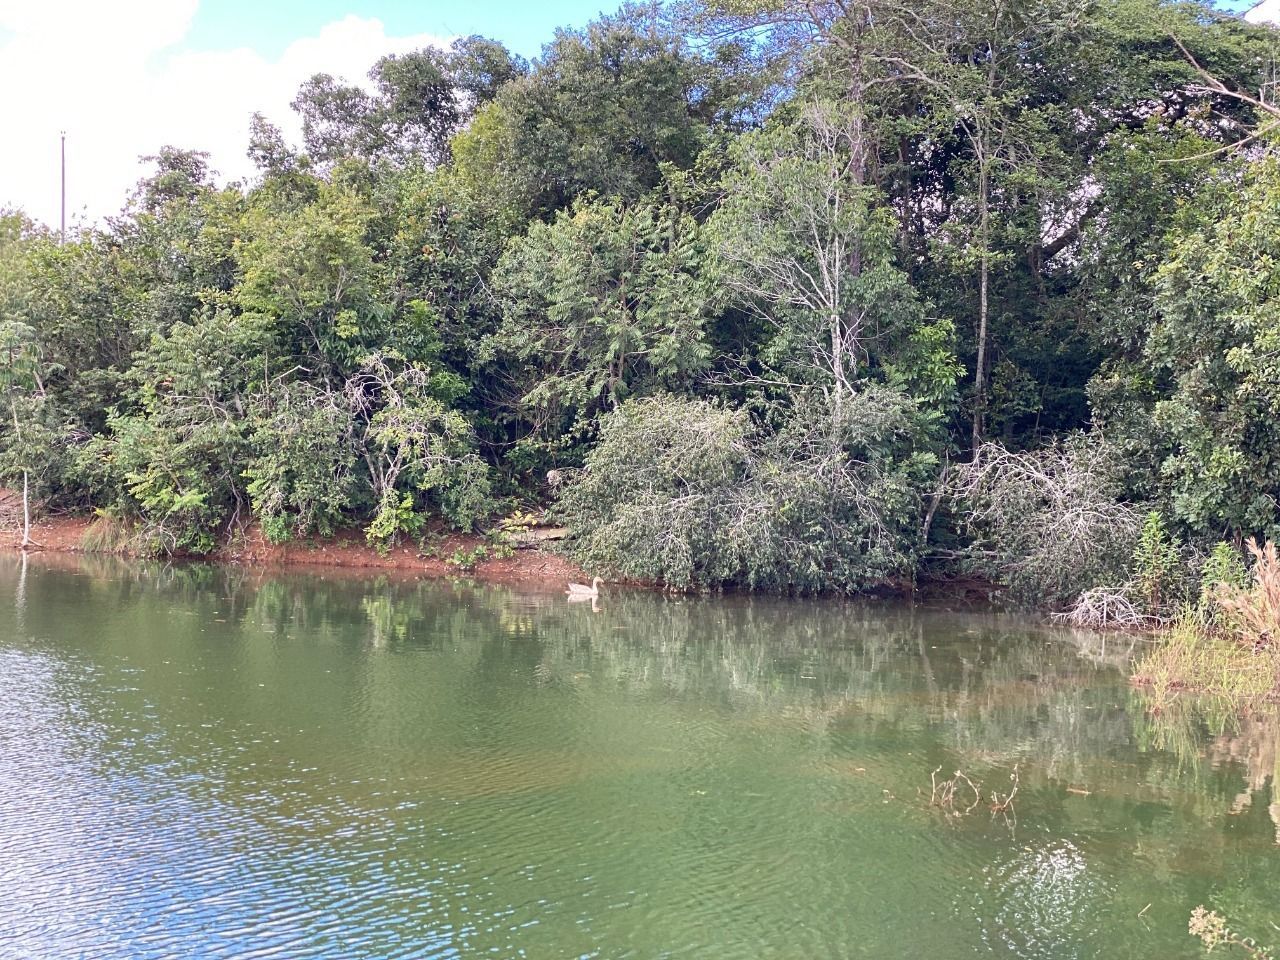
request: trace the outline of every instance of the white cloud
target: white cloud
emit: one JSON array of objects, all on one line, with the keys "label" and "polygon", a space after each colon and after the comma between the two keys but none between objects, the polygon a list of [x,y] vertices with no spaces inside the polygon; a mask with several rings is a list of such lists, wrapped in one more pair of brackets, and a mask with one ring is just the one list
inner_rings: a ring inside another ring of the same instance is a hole
[{"label": "white cloud", "polygon": [[253,172],[245,154],[250,113],[260,110],[295,138],[299,129],[288,105],[300,84],[313,73],[324,72],[362,83],[370,66],[381,56],[448,42],[432,35],[388,36],[381,21],[350,15],[290,44],[277,59],[269,60],[249,48],[195,52],[174,49],[188,31],[199,0],[0,0],[0,127],[5,141],[0,153],[0,206],[19,206],[38,219],[56,227],[59,214],[58,131],[67,131],[68,218],[95,220],[120,210],[130,188],[145,172],[137,158],[167,144],[209,151],[211,165],[226,179],[244,178]]}]

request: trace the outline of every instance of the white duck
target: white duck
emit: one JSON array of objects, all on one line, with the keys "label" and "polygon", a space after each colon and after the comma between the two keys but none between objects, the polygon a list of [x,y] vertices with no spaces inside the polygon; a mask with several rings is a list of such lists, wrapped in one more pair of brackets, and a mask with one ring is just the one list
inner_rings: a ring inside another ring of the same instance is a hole
[{"label": "white duck", "polygon": [[569,583],[566,593],[569,597],[575,599],[593,599],[599,597],[599,587],[603,581],[599,576],[593,578],[592,582],[590,586],[576,583]]}]

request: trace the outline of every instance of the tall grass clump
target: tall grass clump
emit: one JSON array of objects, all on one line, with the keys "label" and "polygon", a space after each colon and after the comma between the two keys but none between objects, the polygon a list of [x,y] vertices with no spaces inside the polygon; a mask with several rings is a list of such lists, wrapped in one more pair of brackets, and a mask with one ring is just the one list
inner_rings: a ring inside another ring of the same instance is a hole
[{"label": "tall grass clump", "polygon": [[1261,546],[1251,539],[1247,546],[1254,560],[1249,580],[1241,584],[1233,566],[1222,555],[1206,567],[1205,579],[1220,574],[1227,578],[1203,585],[1201,595],[1210,603],[1207,609],[1189,608],[1162,638],[1158,648],[1136,665],[1135,681],[1152,686],[1158,693],[1183,689],[1241,700],[1271,699],[1280,694],[1280,648],[1275,641],[1280,628],[1280,562],[1274,542]]},{"label": "tall grass clump", "polygon": [[1253,557],[1253,583],[1245,586],[1224,582],[1218,584],[1214,595],[1224,628],[1233,634],[1237,641],[1257,652],[1274,650],[1277,635],[1280,631],[1280,560],[1275,542],[1268,542],[1260,547],[1252,538],[1246,546]]},{"label": "tall grass clump", "polygon": [[120,554],[132,552],[137,546],[137,531],[135,525],[106,511],[100,509],[95,511],[94,519],[81,535],[80,548],[87,553]]}]

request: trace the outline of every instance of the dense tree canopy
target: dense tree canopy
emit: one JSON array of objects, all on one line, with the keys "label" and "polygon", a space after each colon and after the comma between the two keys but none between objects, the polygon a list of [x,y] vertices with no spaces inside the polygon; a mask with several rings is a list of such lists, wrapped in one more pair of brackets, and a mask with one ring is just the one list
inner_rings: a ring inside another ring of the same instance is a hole
[{"label": "dense tree canopy", "polygon": [[[245,118],[254,182],[220,187],[202,154],[164,145],[118,217],[60,240],[15,212],[0,213],[0,320],[7,408],[0,432],[0,472],[44,503],[98,509],[152,551],[201,553],[252,521],[275,539],[321,536],[358,524],[376,545],[424,536],[436,523],[483,527],[514,507],[548,506],[571,524],[578,557],[601,569],[684,585],[856,591],[965,566],[1055,596],[1080,585],[1051,571],[1067,555],[1076,570],[1119,576],[1141,511],[1156,511],[1192,557],[1220,542],[1280,533],[1280,163],[1274,155],[1277,34],[1198,4],[1163,0],[829,0],[693,0],[632,6],[551,39],[531,64],[481,36],[379,60],[362,83],[317,74],[296,95],[303,142],[291,144],[269,117]],[[1092,564],[1085,544],[1042,542],[1068,516],[1115,517]]]}]

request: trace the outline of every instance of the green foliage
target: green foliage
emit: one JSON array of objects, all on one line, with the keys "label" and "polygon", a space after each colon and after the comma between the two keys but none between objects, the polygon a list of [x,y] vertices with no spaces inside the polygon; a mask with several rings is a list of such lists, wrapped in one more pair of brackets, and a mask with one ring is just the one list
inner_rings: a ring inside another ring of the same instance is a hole
[{"label": "green foliage", "polygon": [[560,499],[558,511],[574,532],[571,550],[579,563],[626,577],[653,579],[678,588],[735,586],[784,591],[858,591],[909,575],[919,500],[919,482],[928,462],[912,450],[914,405],[897,393],[868,385],[844,407],[815,419],[797,413],[774,435],[762,433],[744,413],[706,403],[662,396],[628,402],[604,420],[600,441]]},{"label": "green foliage", "polygon": [[445,560],[448,565],[465,572],[471,572],[489,556],[489,547],[484,544],[480,544],[469,550],[459,547]]},{"label": "green foliage", "polygon": [[259,355],[269,341],[265,328],[253,319],[218,310],[175,325],[166,337],[155,336],[130,373],[137,388],[135,409],[117,408],[108,415],[106,431],[92,439],[81,458],[81,466],[100,502],[140,521],[139,537],[153,553],[208,553],[216,547],[218,533],[242,514],[247,506],[240,481],[250,450],[246,415]]},{"label": "green foliage", "polygon": [[[725,199],[708,223],[711,276],[734,300],[763,319],[774,334],[757,348],[755,360],[768,368],[769,379],[802,385],[825,384],[846,392],[859,377],[897,359],[899,380],[939,399],[949,395],[958,373],[953,358],[946,357],[950,328],[946,323],[926,332],[925,307],[903,271],[894,262],[892,218],[850,164],[850,118],[841,107],[822,102],[805,105],[797,122],[776,124],[742,138],[734,147],[734,166],[724,180]],[[897,357],[897,347],[908,356]]]},{"label": "green foliage", "polygon": [[1135,583],[1149,613],[1159,615],[1169,603],[1176,599],[1182,584],[1178,576],[1181,559],[1179,544],[1169,535],[1163,516],[1157,511],[1150,511],[1146,516],[1133,556],[1133,563]]},{"label": "green foliage", "polygon": [[399,494],[393,489],[387,491],[379,502],[373,517],[366,529],[368,542],[384,553],[403,537],[416,537],[423,532],[428,518],[415,508],[415,499],[412,492]]},{"label": "green foliage", "polygon": [[[310,159],[322,164],[335,164],[352,157],[378,165],[404,166],[424,162],[439,164],[448,159],[450,139],[477,106],[490,102],[502,88],[527,72],[527,64],[497,42],[475,36],[456,40],[447,52],[432,47],[382,57],[368,73],[375,89],[371,92],[360,86],[343,84],[328,74],[316,74],[303,84],[292,105],[301,118],[303,137]],[[283,150],[258,151],[265,157],[281,157]],[[264,145],[272,138],[258,138]]]},{"label": "green foliage", "polygon": [[381,332],[376,325],[383,312],[374,299],[376,284],[373,254],[365,239],[373,212],[365,200],[348,188],[322,186],[317,201],[289,213],[263,207],[251,212],[247,218],[248,234],[240,245],[239,257],[245,265],[237,294],[238,306],[246,312],[270,318],[276,334],[292,352],[321,368],[351,364]]},{"label": "green foliage", "polygon": [[65,243],[18,213],[0,210],[0,481],[27,483],[40,500],[103,510],[153,551],[206,552],[251,518],[275,541],[361,527],[376,546],[483,523],[501,500],[529,505],[556,492],[583,562],[680,586],[849,591],[912,580],[919,567],[952,573],[967,564],[1031,603],[1067,602],[1090,586],[1098,602],[1141,600],[1161,616],[1182,596],[1182,559],[1280,526],[1279,174],[1267,91],[1275,36],[1194,2],[1033,0],[1021,4],[896,2],[795,4],[792,0],[698,0],[672,8],[636,4],[553,38],[532,66],[484,37],[381,58],[362,87],[317,74],[298,91],[299,145],[263,115],[252,118],[248,147],[260,177],[219,189],[203,153],[164,145],[116,218],[74,230]]},{"label": "green foliage", "polygon": [[483,393],[484,380],[478,355],[480,343],[498,326],[499,310],[488,281],[509,239],[520,228],[504,217],[483,189],[474,189],[451,169],[396,178],[392,200],[394,230],[385,242],[388,246],[389,286],[403,306],[390,324],[385,344],[414,361],[430,364],[439,372],[448,371],[461,378],[463,392],[473,389]]},{"label": "green foliage", "polygon": [[1173,514],[1193,532],[1201,535],[1276,536],[1280,531],[1276,507],[1280,491],[1280,323],[1280,238],[1280,161],[1270,158],[1251,165],[1238,184],[1224,182],[1207,189],[1177,235],[1156,280],[1156,304],[1161,316],[1147,344],[1147,357],[1171,380],[1170,396],[1155,403],[1153,423],[1170,452],[1162,464]]},{"label": "green foliage", "polygon": [[655,579],[678,587],[731,582],[741,575],[740,543],[737,530],[723,514],[731,496],[743,489],[752,456],[753,427],[744,412],[719,408],[704,401],[657,397],[625,403],[602,423],[600,440],[588,456],[584,470],[571,481],[560,497],[557,511],[575,534],[571,547],[573,556],[587,569],[605,568],[620,576]]},{"label": "green foliage", "polygon": [[463,415],[450,409],[431,393],[432,379],[429,371],[418,365],[406,364],[392,356],[370,355],[344,387],[348,403],[360,425],[360,448],[370,476],[371,489],[377,505],[375,515],[366,532],[370,543],[386,548],[404,536],[417,536],[423,530],[431,509],[441,513],[454,528],[468,530],[492,510],[487,464],[474,453],[475,433]]},{"label": "green foliage", "polygon": [[483,181],[502,198],[499,202],[526,217],[548,214],[588,195],[636,200],[660,183],[662,164],[691,168],[706,139],[708,123],[719,107],[698,84],[705,71],[684,37],[674,33],[648,6],[625,7],[615,16],[601,18],[581,31],[559,30],[531,73],[500,87],[492,105],[481,112],[472,128],[455,140],[454,156],[467,175]]},{"label": "green foliage", "polygon": [[316,534],[324,537],[332,534],[355,504],[357,450],[353,436],[354,425],[349,410],[336,398],[305,383],[297,383],[263,397],[259,423],[250,438],[254,455],[244,474],[253,509],[269,541],[276,542]]},{"label": "green foliage", "polygon": [[1234,545],[1220,541],[1213,549],[1201,567],[1198,609],[1204,613],[1216,607],[1216,595],[1222,586],[1238,589],[1243,589],[1248,583],[1248,573],[1241,553]]},{"label": "green foliage", "polygon": [[688,388],[709,357],[703,331],[706,293],[696,274],[701,250],[694,221],[671,206],[647,203],[624,206],[616,202],[580,203],[550,224],[534,223],[527,236],[510,244],[493,279],[503,305],[503,322],[488,346],[508,366],[522,393],[515,401],[519,415],[541,428],[524,442],[526,447],[540,442],[552,449],[563,434],[582,435],[602,410],[615,407],[630,396],[642,396],[658,390]]}]

